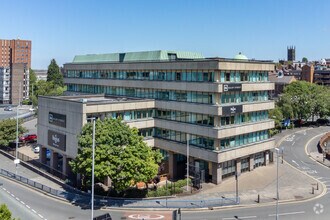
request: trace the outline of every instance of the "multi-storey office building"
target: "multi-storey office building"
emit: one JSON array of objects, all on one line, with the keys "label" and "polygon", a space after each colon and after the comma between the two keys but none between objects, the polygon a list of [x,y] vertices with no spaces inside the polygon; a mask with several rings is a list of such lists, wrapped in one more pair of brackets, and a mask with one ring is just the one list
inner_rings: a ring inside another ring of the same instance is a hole
[{"label": "multi-storey office building", "polygon": [[[29,69],[31,66],[31,41],[25,40],[15,39],[17,40],[0,40],[0,68],[3,69],[0,73],[0,87],[4,88],[2,91],[0,88],[0,103],[7,103],[18,104],[19,95],[23,99],[29,99]],[[19,84],[21,84],[21,88],[19,89]],[[21,91],[20,95],[17,91]]]},{"label": "multi-storey office building", "polygon": [[[274,122],[268,118],[268,110],[274,108],[274,102],[268,99],[268,92],[274,89],[274,84],[268,81],[268,72],[274,70],[274,63],[267,61],[250,61],[239,55],[238,59],[204,58],[197,53],[158,51],[129,53],[97,55],[76,56],[72,63],[64,64],[65,74],[65,83],[71,93],[105,94],[126,97],[132,97],[153,100],[154,106],[145,111],[153,110],[150,114],[139,111],[135,112],[122,110],[107,111],[96,108],[100,117],[115,117],[119,114],[127,121],[132,120],[136,121],[143,120],[144,115],[152,115],[152,123],[144,123],[144,127],[139,125],[138,129],[145,129],[141,133],[152,137],[151,145],[162,150],[167,161],[165,170],[169,172],[171,178],[176,178],[184,175],[185,169],[187,136],[189,137],[190,149],[189,160],[196,170],[205,170],[205,178],[217,184],[224,178],[241,172],[250,171],[259,166],[268,164],[271,159],[270,151],[274,146],[274,140],[268,136],[268,130],[274,127]],[[77,142],[66,148],[72,148],[77,151]],[[48,146],[46,142],[40,142],[41,145]]]}]

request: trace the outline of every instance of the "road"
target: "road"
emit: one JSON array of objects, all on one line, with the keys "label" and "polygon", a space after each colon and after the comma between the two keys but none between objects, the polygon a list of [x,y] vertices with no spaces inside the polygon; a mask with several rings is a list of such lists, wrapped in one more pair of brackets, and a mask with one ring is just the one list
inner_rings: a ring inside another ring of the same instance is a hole
[{"label": "road", "polygon": [[[317,145],[321,133],[330,132],[330,127],[320,127],[318,128],[310,129],[306,131],[297,132],[286,139],[279,147],[284,149],[284,159],[294,167],[306,173],[323,182],[327,188],[328,192],[323,197],[312,200],[305,201],[287,204],[280,204],[279,207],[280,219],[291,220],[301,219],[308,220],[308,219],[315,220],[328,220],[330,215],[330,196],[329,192],[330,188],[330,169],[323,166],[311,159],[305,152],[305,144],[311,140],[308,146],[313,147]],[[275,204],[270,206],[255,207],[217,210],[204,212],[182,212],[182,220],[192,220],[196,219],[203,220],[219,220],[242,219],[275,219],[275,214],[276,210]]]},{"label": "road", "polygon": [[[90,211],[88,207],[84,208],[50,198],[37,192],[8,180],[0,177],[0,183],[3,183],[0,189],[1,200],[7,203],[15,214],[14,217],[19,217],[23,220],[28,219],[35,219],[30,217],[31,213],[37,219],[42,219],[39,215],[46,219],[80,219],[82,220],[90,218]],[[329,191],[330,188],[330,170],[309,158],[305,152],[305,146],[307,142],[312,147],[316,146],[320,136],[319,135],[325,132],[330,131],[330,127],[321,127],[304,131],[300,131],[288,137],[279,147],[284,149],[284,159],[294,167],[306,173],[323,182]],[[256,205],[244,208],[229,208],[217,210],[195,211],[182,211],[182,220],[214,220],[247,219],[275,219],[275,203],[271,205]],[[279,205],[279,213],[280,219],[291,220],[299,219],[328,220],[330,215],[330,194],[328,193],[321,197],[311,200],[282,204]],[[116,211],[110,210],[111,216],[115,219],[129,219],[121,217],[127,216],[128,211]],[[105,213],[105,211],[96,210],[94,216]],[[141,214],[141,211],[136,212]],[[32,209],[36,212],[35,214]]]},{"label": "road", "polygon": [[[6,179],[0,176],[0,183],[3,183],[0,187],[0,202],[6,203],[9,207],[13,214],[13,217],[18,218],[22,220],[40,220],[44,219],[51,220],[63,220],[67,219],[80,220],[90,219],[91,214],[91,210],[88,208],[80,207],[60,200],[54,199],[50,197],[17,183]],[[107,213],[106,211],[96,210],[95,209],[94,216],[96,216]],[[113,219],[120,219],[120,213],[115,213],[110,215],[115,217]]]},{"label": "road", "polygon": [[[4,108],[0,108],[0,120],[11,118],[16,118],[17,113],[16,110],[17,108],[16,107],[12,107],[13,111],[4,111]],[[31,107],[28,106],[24,106],[18,110],[18,112],[19,116],[28,115],[32,114],[33,113],[29,112],[29,108]]]}]

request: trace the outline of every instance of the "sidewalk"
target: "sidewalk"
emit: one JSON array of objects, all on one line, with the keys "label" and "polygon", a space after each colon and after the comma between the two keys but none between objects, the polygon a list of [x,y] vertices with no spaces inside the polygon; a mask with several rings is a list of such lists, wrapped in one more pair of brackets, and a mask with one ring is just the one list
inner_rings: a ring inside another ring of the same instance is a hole
[{"label": "sidewalk", "polygon": [[12,160],[1,154],[0,155],[0,168],[6,170],[10,172],[15,173],[17,172],[17,176],[18,175],[25,177],[29,179],[47,186],[57,190],[61,190],[64,191],[64,189],[58,184],[44,177],[43,177],[29,169],[20,164],[19,163],[16,169],[16,167],[13,160]]},{"label": "sidewalk", "polygon": [[[276,157],[274,157],[274,162],[266,166],[260,167],[250,172],[246,172],[241,174],[238,180],[238,189],[241,204],[256,204],[259,194],[261,203],[276,201],[276,170],[277,172],[276,163]],[[317,181],[310,177],[300,172],[285,162],[282,164],[280,158],[279,165],[279,194],[280,200],[301,200],[314,197],[322,193],[323,189],[321,184],[318,184],[319,189],[316,191]],[[236,181],[234,177],[226,179],[219,185],[210,184],[204,184],[202,191],[194,195],[186,196],[183,198],[188,199],[213,199],[222,197],[229,198],[234,198],[236,195]],[[299,128],[295,129],[282,130],[282,133],[275,135],[276,148],[284,138],[289,138],[290,135],[296,132],[305,130],[310,128]],[[312,187],[314,187],[314,194],[312,194]]]}]

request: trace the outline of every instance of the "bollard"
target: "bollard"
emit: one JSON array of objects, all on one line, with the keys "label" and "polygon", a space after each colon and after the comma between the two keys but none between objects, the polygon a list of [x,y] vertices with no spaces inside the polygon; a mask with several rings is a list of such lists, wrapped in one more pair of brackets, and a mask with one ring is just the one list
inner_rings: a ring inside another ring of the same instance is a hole
[{"label": "bollard", "polygon": [[312,194],[314,194],[314,187],[312,187]]},{"label": "bollard", "polygon": [[260,195],[258,193],[257,203],[260,203]]},{"label": "bollard", "polygon": [[316,189],[317,190],[319,190],[319,186],[317,182]]}]

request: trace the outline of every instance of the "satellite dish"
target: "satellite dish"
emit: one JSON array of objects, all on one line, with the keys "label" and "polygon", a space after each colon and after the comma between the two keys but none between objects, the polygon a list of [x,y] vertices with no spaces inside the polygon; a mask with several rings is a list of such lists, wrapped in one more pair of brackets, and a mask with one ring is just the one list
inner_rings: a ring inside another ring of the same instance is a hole
[{"label": "satellite dish", "polygon": [[281,70],[277,72],[277,77],[279,78],[283,78],[284,75],[282,70]]}]

